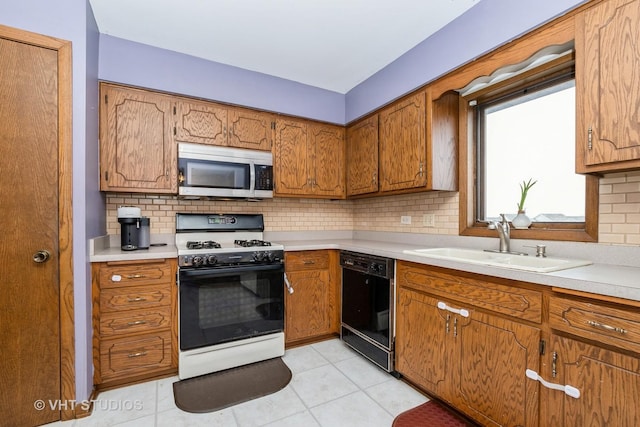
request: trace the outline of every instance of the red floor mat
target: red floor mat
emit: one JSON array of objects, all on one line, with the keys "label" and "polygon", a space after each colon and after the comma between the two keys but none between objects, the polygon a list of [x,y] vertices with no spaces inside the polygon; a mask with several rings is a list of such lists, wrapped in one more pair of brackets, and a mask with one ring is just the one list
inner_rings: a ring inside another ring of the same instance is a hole
[{"label": "red floor mat", "polygon": [[430,401],[402,413],[397,416],[394,421],[392,427],[473,427],[477,425],[468,421],[451,411],[441,404],[431,399]]}]

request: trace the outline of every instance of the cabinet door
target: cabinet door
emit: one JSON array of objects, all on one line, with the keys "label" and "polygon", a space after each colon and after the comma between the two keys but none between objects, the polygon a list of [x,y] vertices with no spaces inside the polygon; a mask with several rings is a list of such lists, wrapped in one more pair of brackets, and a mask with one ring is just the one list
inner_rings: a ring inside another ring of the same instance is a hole
[{"label": "cabinet door", "polygon": [[307,134],[308,131],[306,122],[286,119],[276,119],[276,144],[274,150],[274,178],[275,186],[274,193],[277,195],[301,195],[308,194],[311,190],[311,180],[310,176],[311,156],[308,149]]},{"label": "cabinet door", "polygon": [[378,192],[378,114],[367,119],[349,127],[346,132],[347,182],[347,196]]},{"label": "cabinet door", "polygon": [[407,288],[399,287],[397,296],[396,331],[395,347],[396,351],[396,370],[422,387],[443,397],[451,393],[446,390],[451,388],[451,379],[452,358],[451,347],[447,345],[447,335],[451,333],[452,314],[437,309],[437,299]]},{"label": "cabinet door", "polygon": [[384,110],[380,114],[380,190],[385,191],[414,188],[426,185],[426,131],[425,92],[419,93]]},{"label": "cabinet door", "polygon": [[215,145],[227,145],[227,109],[214,103],[191,101],[182,100],[177,103],[176,108],[176,118],[177,122],[176,131],[176,140],[183,142],[188,142]]},{"label": "cabinet door", "polygon": [[[640,79],[638,75],[640,64],[640,0],[611,0],[602,2],[578,15],[576,21],[576,50],[578,55],[576,65],[576,90],[578,110],[577,144],[578,166],[579,172],[589,171],[587,166],[634,160],[640,160],[640,120],[638,107],[640,103]],[[607,165],[594,170],[612,170],[628,167],[627,163],[622,165]]]},{"label": "cabinet door", "polygon": [[538,384],[528,379],[525,375],[527,369],[537,370],[539,365],[539,352],[540,330],[536,328],[505,319],[475,311],[469,310],[470,314],[468,318],[456,315],[456,321],[452,327],[456,342],[455,366],[452,370],[458,390],[455,406],[487,426],[538,426]]},{"label": "cabinet door", "polygon": [[344,198],[345,194],[345,145],[344,136],[345,132],[343,127],[327,125],[311,124],[309,127],[309,147],[312,148],[312,194],[320,196],[328,196],[334,198]]},{"label": "cabinet door", "polygon": [[640,360],[636,357],[625,355],[568,338],[552,335],[546,358],[547,371],[544,377],[549,382],[576,387],[580,392],[580,398],[569,397],[560,391],[543,388],[543,397],[548,396],[549,407],[547,412],[549,417],[548,422],[542,422],[541,425],[560,426],[598,426],[621,427],[640,425],[640,408],[637,399],[640,394]]},{"label": "cabinet door", "polygon": [[274,131],[274,116],[271,114],[258,112],[240,108],[230,108],[228,111],[228,125],[229,129],[228,140],[228,145],[234,147],[267,151],[271,151]]},{"label": "cabinet door", "polygon": [[290,294],[286,291],[285,304],[286,309],[285,328],[285,336],[287,342],[328,334],[332,332],[331,315],[331,295],[330,276],[328,270],[304,270],[302,271],[288,272],[287,277],[295,292]]},{"label": "cabinet door", "polygon": [[172,193],[177,193],[176,148],[173,137],[172,97],[132,89],[103,85],[100,119],[101,142],[100,147],[101,191],[118,191]]}]

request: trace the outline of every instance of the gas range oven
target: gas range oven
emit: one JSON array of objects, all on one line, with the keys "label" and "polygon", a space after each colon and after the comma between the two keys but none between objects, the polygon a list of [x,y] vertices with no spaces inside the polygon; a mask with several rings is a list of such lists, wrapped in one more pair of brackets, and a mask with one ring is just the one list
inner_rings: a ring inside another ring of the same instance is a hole
[{"label": "gas range oven", "polygon": [[284,355],[284,246],[263,240],[264,222],[261,214],[176,214],[176,244],[178,251],[179,319],[179,378],[185,379]]}]

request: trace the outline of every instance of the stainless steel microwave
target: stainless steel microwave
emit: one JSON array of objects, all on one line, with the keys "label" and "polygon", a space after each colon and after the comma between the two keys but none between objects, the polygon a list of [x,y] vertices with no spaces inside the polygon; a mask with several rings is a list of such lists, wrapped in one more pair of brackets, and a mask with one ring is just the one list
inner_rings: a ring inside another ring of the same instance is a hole
[{"label": "stainless steel microwave", "polygon": [[178,142],[178,171],[179,187],[178,196],[184,198],[227,198],[260,199],[273,198],[273,158],[270,152],[200,144]]}]

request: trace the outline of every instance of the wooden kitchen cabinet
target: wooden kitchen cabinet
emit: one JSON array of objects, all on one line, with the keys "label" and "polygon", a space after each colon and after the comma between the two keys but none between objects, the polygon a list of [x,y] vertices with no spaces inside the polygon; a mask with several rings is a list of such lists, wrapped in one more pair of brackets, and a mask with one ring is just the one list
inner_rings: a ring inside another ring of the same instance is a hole
[{"label": "wooden kitchen cabinet", "polygon": [[378,114],[349,126],[346,130],[346,163],[347,167],[346,180],[346,193],[348,197],[358,195],[378,192],[379,188],[378,183],[378,166],[379,162],[378,147]]},{"label": "wooden kitchen cabinet", "polygon": [[640,88],[637,71],[640,67],[640,44],[636,43],[640,36],[640,0],[609,0],[600,2],[576,15],[576,93],[577,101],[576,168],[579,173],[615,171],[640,168],[640,120],[638,116],[638,106],[640,102]]},{"label": "wooden kitchen cabinet", "polygon": [[275,184],[274,195],[279,196],[291,196],[321,198],[341,199],[345,197],[345,154],[344,127],[318,123],[301,119],[279,118],[276,121],[276,135],[274,152],[274,176]]},{"label": "wooden kitchen cabinet", "polygon": [[92,264],[93,290],[93,338],[94,384],[100,388],[123,385],[177,372],[178,354],[177,323],[177,311],[176,260],[159,260],[105,262]]},{"label": "wooden kitchen cabinet", "polygon": [[294,293],[285,292],[285,341],[287,345],[298,342],[304,342],[325,337],[339,332],[339,274],[338,251],[329,250],[285,252],[285,261],[286,277]]},{"label": "wooden kitchen cabinet", "polygon": [[271,151],[273,138],[274,116],[273,114],[236,107],[227,106],[205,101],[199,101],[179,98],[176,103],[176,141],[260,150],[265,151]]},{"label": "wooden kitchen cabinet", "polygon": [[177,152],[173,137],[173,110],[172,97],[167,95],[102,83],[100,87],[101,91],[100,118],[100,190],[107,191],[141,192],[150,193],[177,193]]},{"label": "wooden kitchen cabinet", "polygon": [[[398,289],[398,302],[396,322],[396,370],[425,390],[447,401],[459,410],[483,424],[490,426],[509,425],[538,426],[538,385],[525,377],[526,369],[538,370],[541,331],[539,327],[521,322],[515,313],[526,313],[526,317],[540,319],[542,295],[534,290],[514,288],[502,283],[482,283],[481,279],[462,277],[444,270],[398,260],[396,274]],[[516,317],[511,319],[502,315],[506,313]],[[457,295],[461,296],[455,300],[448,297]]]},{"label": "wooden kitchen cabinet", "polygon": [[640,319],[638,304],[626,305],[582,297],[555,294],[550,297],[549,323],[553,331],[544,359],[543,378],[552,383],[571,386],[580,390],[580,398],[574,398],[560,391],[542,387],[542,401],[548,418],[542,425],[566,426],[587,425],[628,426],[640,425],[640,408],[637,403],[637,397],[640,393]]}]

